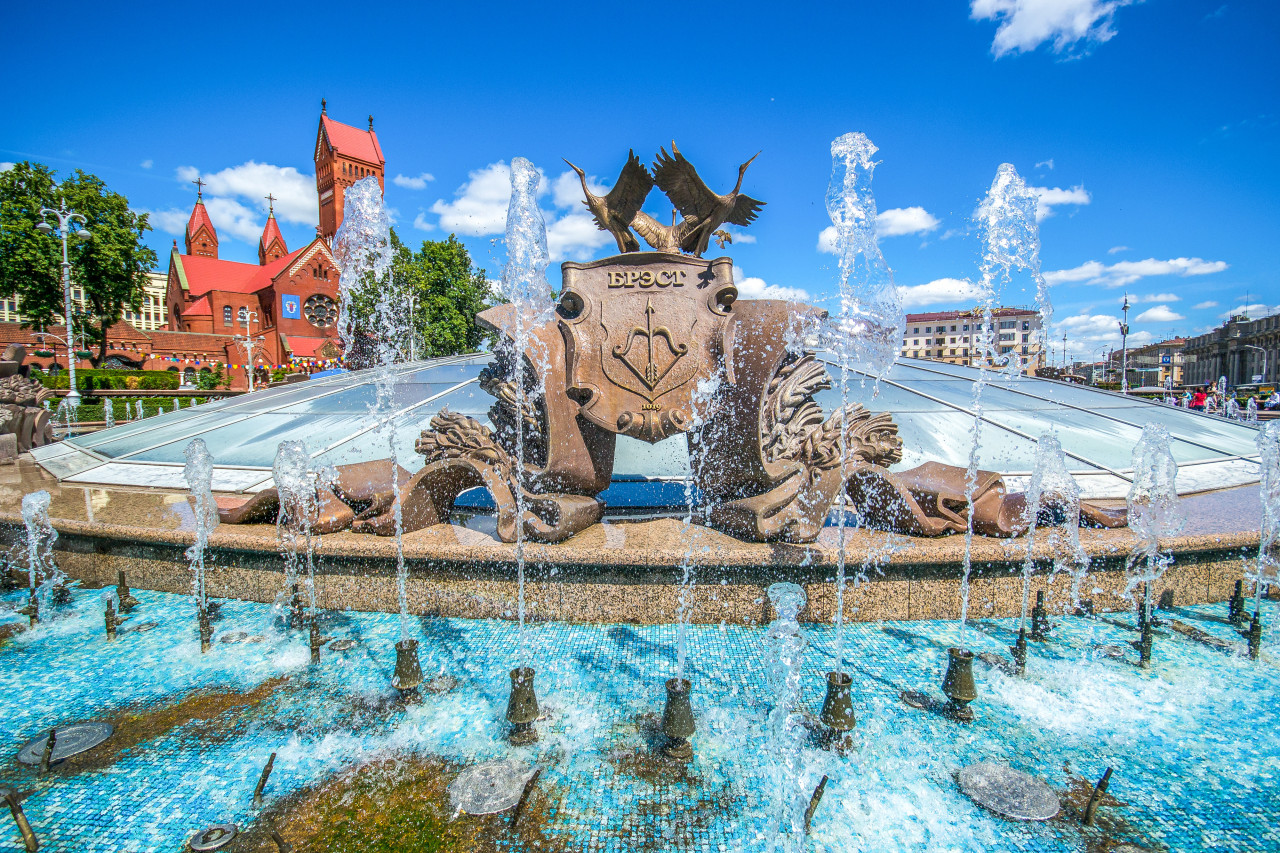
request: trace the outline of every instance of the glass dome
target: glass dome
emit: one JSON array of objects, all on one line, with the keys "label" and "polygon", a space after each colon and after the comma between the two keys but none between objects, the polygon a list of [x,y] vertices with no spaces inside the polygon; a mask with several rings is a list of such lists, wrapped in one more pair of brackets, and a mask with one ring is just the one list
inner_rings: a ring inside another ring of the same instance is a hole
[{"label": "glass dome", "polygon": [[[183,451],[189,440],[203,438],[216,462],[214,489],[226,492],[254,492],[271,486],[271,466],[280,441],[302,439],[319,463],[342,464],[389,456],[368,409],[375,395],[373,371],[359,371],[320,378],[182,409],[35,449],[32,454],[48,471],[68,483],[183,489]],[[1259,468],[1254,427],[1133,397],[1058,381],[990,375],[982,399],[979,465],[1003,473],[1012,488],[1024,488],[1033,463],[1037,438],[1047,430],[1055,430],[1086,498],[1123,498],[1129,488],[1132,450],[1146,422],[1162,423],[1171,434],[1180,492],[1186,493],[1258,482]],[[876,389],[864,376],[850,389],[850,400],[893,415],[904,443],[903,470],[930,460],[966,466],[973,420],[971,396],[977,369],[929,361],[902,359]],[[395,394],[398,458],[411,471],[423,465],[413,445],[434,414],[445,407],[487,423],[492,398],[479,388],[478,374],[491,360],[487,353],[400,364]],[[612,487],[601,496],[613,508],[663,507],[683,504],[683,480],[688,470],[687,444],[675,437],[654,446],[620,435]],[[829,414],[839,406],[839,390],[822,392],[817,399]],[[468,494],[471,505],[485,506],[488,495]],[[830,358],[824,358],[833,377],[839,370]]]}]

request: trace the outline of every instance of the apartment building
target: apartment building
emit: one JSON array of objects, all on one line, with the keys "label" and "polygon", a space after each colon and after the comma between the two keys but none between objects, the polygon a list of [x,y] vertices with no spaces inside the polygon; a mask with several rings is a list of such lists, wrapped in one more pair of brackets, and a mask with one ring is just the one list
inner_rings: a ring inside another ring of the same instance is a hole
[{"label": "apartment building", "polygon": [[[983,313],[979,308],[965,311],[953,311],[907,314],[901,351],[903,357],[941,361],[952,364],[978,366],[981,343]],[[1001,307],[992,310],[992,344],[1002,356],[1018,355],[1025,371],[1045,366],[1042,319],[1037,311],[1027,309]]]}]

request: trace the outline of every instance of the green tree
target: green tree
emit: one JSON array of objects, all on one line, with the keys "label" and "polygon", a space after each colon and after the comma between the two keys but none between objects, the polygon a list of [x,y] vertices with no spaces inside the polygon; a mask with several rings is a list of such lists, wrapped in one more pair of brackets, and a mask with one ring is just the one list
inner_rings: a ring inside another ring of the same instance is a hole
[{"label": "green tree", "polygon": [[40,327],[59,320],[63,311],[60,238],[35,231],[41,207],[56,208],[63,205],[86,217],[90,237],[83,241],[73,237],[68,244],[73,286],[82,290],[83,300],[73,319],[89,346],[98,350],[91,360],[96,367],[106,359],[108,328],[118,320],[125,309],[140,310],[147,280],[146,273],[158,263],[154,251],[143,244],[143,235],[150,230],[146,215],[130,211],[126,197],[109,190],[103,180],[79,170],[58,185],[53,184],[53,173],[41,164],[23,163],[0,175],[0,206],[5,239],[0,245],[4,292],[18,294],[26,323]]},{"label": "green tree", "polygon": [[402,242],[393,229],[392,244],[394,255],[392,269],[398,298],[407,310],[412,307],[412,327],[419,340],[418,357],[430,358],[477,351],[489,335],[476,323],[475,314],[495,303],[485,269],[475,268],[466,248],[452,233],[444,240],[423,242],[416,252]]}]

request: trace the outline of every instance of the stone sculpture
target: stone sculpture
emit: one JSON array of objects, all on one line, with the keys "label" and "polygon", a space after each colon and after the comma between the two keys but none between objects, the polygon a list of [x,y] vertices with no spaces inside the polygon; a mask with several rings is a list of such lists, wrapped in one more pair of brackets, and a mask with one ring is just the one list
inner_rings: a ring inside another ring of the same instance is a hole
[{"label": "stone sculpture", "polygon": [[[712,237],[721,245],[732,240],[721,224],[747,226],[764,204],[740,192],[744,174],[754,157],[742,165],[732,193],[713,194],[673,143],[671,155],[662,149],[650,175],[632,151],[608,195],[592,194],[583,171],[575,166],[596,225],[614,236],[621,254],[591,263],[562,263],[563,285],[553,319],[540,325],[517,324],[516,305],[499,305],[479,313],[478,322],[499,335],[493,363],[480,374],[480,387],[495,398],[488,425],[449,410],[439,412],[415,444],[426,464],[415,475],[399,472],[403,530],[447,522],[458,495],[477,486],[493,494],[499,539],[563,540],[600,520],[604,506],[597,496],[610,486],[618,434],[652,443],[684,436],[697,459],[694,482],[710,503],[709,524],[748,541],[810,542],[817,538],[842,488],[875,526],[930,537],[965,530],[971,512],[977,532],[998,536],[1018,535],[1026,525],[1024,495],[1007,493],[998,474],[981,471],[972,504],[965,499],[965,469],[933,463],[896,474],[888,469],[903,457],[893,417],[852,404],[827,415],[814,397],[833,385],[822,363],[802,346],[804,331],[826,319],[825,311],[782,300],[738,300],[730,258],[702,259]],[[386,536],[394,532],[390,465],[385,462],[339,468],[338,482],[322,494],[316,532],[345,527]],[[639,209],[655,183],[676,206],[672,226],[661,226]],[[269,491],[224,514],[224,521],[266,518],[278,501]],[[1090,506],[1081,514],[1086,523],[1117,527],[1124,518]],[[513,385],[515,359],[524,359],[523,394]],[[525,327],[528,346],[517,352],[516,325]],[[660,252],[642,252],[631,228]]]},{"label": "stone sculpture", "polygon": [[14,435],[13,439],[0,440],[0,458],[8,455],[6,444],[13,443],[12,453],[20,453],[48,443],[53,439],[49,413],[44,407],[45,402],[54,398],[54,392],[46,388],[37,380],[28,379],[25,364],[25,348],[19,344],[9,344],[0,355],[0,437]]}]

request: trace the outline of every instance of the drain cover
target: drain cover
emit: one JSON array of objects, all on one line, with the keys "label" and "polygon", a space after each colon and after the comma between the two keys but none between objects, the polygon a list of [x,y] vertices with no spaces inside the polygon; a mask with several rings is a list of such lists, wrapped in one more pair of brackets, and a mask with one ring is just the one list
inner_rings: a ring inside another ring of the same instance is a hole
[{"label": "drain cover", "polygon": [[188,846],[193,851],[214,851],[220,849],[230,843],[238,833],[238,827],[234,824],[218,824],[197,832],[189,839]]},{"label": "drain cover", "polygon": [[219,640],[222,643],[239,643],[246,642],[249,638],[249,634],[244,631],[234,631],[221,636]]},{"label": "drain cover", "polygon": [[151,622],[145,622],[131,627],[129,630],[140,632],[144,632],[149,631],[157,627],[159,623]]},{"label": "drain cover", "polygon": [[1059,798],[1044,782],[1004,764],[985,762],[966,767],[958,773],[958,783],[963,792],[979,805],[1003,817],[1015,820],[1032,821],[1048,820],[1060,812]]},{"label": "drain cover", "polygon": [[352,638],[343,638],[332,641],[329,645],[329,648],[334,651],[341,652],[349,650],[355,647],[359,644],[357,640]]},{"label": "drain cover", "polygon": [[505,759],[487,762],[466,768],[448,787],[451,803],[455,810],[474,815],[494,814],[512,808],[519,802],[524,788],[534,771],[532,767],[516,759]]},{"label": "drain cover", "polygon": [[[113,732],[113,725],[102,722],[72,723],[56,729],[56,742],[51,755],[51,761],[56,762],[86,751],[100,744],[110,737]],[[21,748],[18,754],[18,761],[25,764],[36,765],[40,763],[48,737],[47,733],[31,740]]]}]

